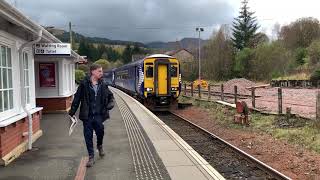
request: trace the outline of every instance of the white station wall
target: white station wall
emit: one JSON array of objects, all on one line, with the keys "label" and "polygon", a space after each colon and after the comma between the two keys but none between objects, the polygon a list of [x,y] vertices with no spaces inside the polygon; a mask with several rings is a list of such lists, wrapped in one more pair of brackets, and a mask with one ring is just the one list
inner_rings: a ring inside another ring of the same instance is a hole
[{"label": "white station wall", "polygon": [[[45,56],[36,56],[35,59],[35,63],[36,93],[36,98],[51,98],[68,97],[73,95],[75,90],[75,65],[73,60],[68,58],[55,57]],[[55,87],[40,87],[39,65],[39,63],[49,63],[47,62],[54,63],[55,65],[55,83],[56,81]]]}]

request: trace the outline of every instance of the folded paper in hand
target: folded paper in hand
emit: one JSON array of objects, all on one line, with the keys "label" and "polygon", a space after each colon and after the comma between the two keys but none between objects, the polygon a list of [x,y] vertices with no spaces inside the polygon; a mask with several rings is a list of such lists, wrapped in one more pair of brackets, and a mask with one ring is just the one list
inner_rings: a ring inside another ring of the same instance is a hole
[{"label": "folded paper in hand", "polygon": [[69,137],[71,135],[78,122],[77,118],[75,117],[77,116],[69,116],[70,122],[69,120],[70,124],[69,131]]}]

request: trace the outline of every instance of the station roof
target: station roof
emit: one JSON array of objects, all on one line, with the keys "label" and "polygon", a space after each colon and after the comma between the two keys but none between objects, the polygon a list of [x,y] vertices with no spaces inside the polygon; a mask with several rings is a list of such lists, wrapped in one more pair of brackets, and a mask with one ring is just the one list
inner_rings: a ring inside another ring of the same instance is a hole
[{"label": "station roof", "polygon": [[[49,43],[62,43],[60,40],[50,33],[44,28],[40,25],[36,23],[28,17],[26,16],[17,9],[4,0],[0,0],[0,16],[7,20],[8,21],[20,27],[21,27],[29,32],[34,35],[38,35],[38,31],[42,30],[42,37],[41,41],[43,41]],[[82,59],[82,57],[72,50],[71,52],[71,56],[77,60],[77,61],[81,59]]]}]

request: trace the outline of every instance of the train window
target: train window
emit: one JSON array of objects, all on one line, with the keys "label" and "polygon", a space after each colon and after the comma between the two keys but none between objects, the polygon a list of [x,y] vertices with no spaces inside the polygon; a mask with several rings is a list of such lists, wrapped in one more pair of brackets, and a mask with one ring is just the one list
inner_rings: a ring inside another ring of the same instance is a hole
[{"label": "train window", "polygon": [[171,66],[170,73],[171,73],[171,77],[177,77],[178,75],[178,70],[176,66]]},{"label": "train window", "polygon": [[152,66],[148,66],[146,70],[146,77],[148,78],[152,78],[153,76],[153,67]]}]

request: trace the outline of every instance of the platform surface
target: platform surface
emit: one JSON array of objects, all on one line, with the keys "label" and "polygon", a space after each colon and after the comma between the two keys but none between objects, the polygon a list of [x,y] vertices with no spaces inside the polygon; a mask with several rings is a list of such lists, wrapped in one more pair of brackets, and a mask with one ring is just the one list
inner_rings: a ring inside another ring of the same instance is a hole
[{"label": "platform surface", "polygon": [[34,149],[25,153],[6,167],[0,167],[0,180],[13,179],[25,180],[42,179],[81,179],[96,180],[112,179],[116,180],[131,179],[161,179],[188,180],[223,179],[223,177],[211,167],[208,163],[174,132],[152,113],[134,99],[117,89],[110,88],[115,95],[116,105],[110,113],[111,118],[104,123],[105,127],[104,148],[107,155],[101,159],[96,151],[94,167],[90,168],[84,167],[87,156],[84,140],[82,126],[82,122],[79,123],[71,136],[68,136],[68,120],[66,114],[44,114],[40,124],[43,131],[43,135],[37,142],[33,144]]}]

